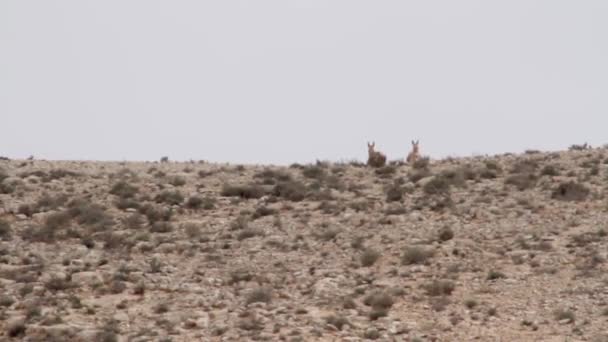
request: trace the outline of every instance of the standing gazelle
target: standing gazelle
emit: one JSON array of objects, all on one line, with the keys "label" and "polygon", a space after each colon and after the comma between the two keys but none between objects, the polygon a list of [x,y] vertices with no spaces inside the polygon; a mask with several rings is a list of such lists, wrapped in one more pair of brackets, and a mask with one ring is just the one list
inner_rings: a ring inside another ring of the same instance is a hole
[{"label": "standing gazelle", "polygon": [[367,163],[369,166],[376,167],[381,167],[385,165],[386,163],[386,157],[383,153],[376,151],[375,150],[375,142],[369,143],[370,142],[367,143],[368,149],[368,159]]},{"label": "standing gazelle", "polygon": [[420,157],[419,145],[419,141],[418,140],[414,141],[413,140],[411,141],[412,145],[412,149],[410,153],[408,155],[406,159],[407,162],[410,163],[415,163]]}]

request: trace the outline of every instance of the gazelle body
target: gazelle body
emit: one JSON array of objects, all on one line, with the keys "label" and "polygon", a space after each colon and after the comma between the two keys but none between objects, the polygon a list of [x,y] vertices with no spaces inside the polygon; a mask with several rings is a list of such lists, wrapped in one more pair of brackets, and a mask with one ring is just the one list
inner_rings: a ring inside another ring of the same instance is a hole
[{"label": "gazelle body", "polygon": [[367,163],[369,166],[376,167],[381,167],[385,165],[386,163],[386,157],[383,153],[376,151],[375,150],[375,142],[369,143],[370,142],[367,143],[368,147],[368,159]]},{"label": "gazelle body", "polygon": [[414,140],[411,141],[412,145],[412,151],[408,154],[406,159],[407,163],[415,163],[420,157],[419,145],[419,141],[412,141]]}]

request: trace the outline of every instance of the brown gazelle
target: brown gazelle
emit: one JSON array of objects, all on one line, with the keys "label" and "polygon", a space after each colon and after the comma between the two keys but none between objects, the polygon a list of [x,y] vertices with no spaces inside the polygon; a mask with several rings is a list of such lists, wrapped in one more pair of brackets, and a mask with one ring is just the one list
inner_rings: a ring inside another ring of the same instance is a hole
[{"label": "brown gazelle", "polygon": [[383,153],[376,151],[375,150],[375,142],[369,143],[370,142],[367,143],[368,147],[368,159],[367,163],[369,166],[376,167],[381,167],[385,165],[386,163],[386,157]]},{"label": "brown gazelle", "polygon": [[419,142],[418,140],[414,141],[413,140],[411,141],[412,145],[412,150],[408,155],[406,159],[407,162],[410,163],[415,163],[420,157],[419,146]]}]

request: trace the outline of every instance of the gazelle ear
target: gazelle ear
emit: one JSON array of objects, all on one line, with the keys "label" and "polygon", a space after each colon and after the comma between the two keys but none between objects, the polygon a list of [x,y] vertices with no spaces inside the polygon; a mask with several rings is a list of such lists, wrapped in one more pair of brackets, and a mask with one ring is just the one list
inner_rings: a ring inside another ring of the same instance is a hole
[{"label": "gazelle ear", "polygon": [[416,140],[416,145],[420,144],[419,143],[419,140]]},{"label": "gazelle ear", "polygon": [[415,145],[416,144],[414,140],[412,140],[411,143],[413,145]]}]

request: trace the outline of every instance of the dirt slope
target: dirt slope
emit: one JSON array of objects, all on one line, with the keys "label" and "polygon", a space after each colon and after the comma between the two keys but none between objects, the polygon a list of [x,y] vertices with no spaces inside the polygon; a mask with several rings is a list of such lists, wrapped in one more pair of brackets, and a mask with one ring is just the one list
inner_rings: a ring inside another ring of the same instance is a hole
[{"label": "dirt slope", "polygon": [[116,163],[0,160],[0,340],[59,341],[438,341],[608,341],[608,232],[607,221],[608,149],[585,150],[440,160],[373,168],[357,163],[323,163],[285,167],[221,165],[204,163]]}]

